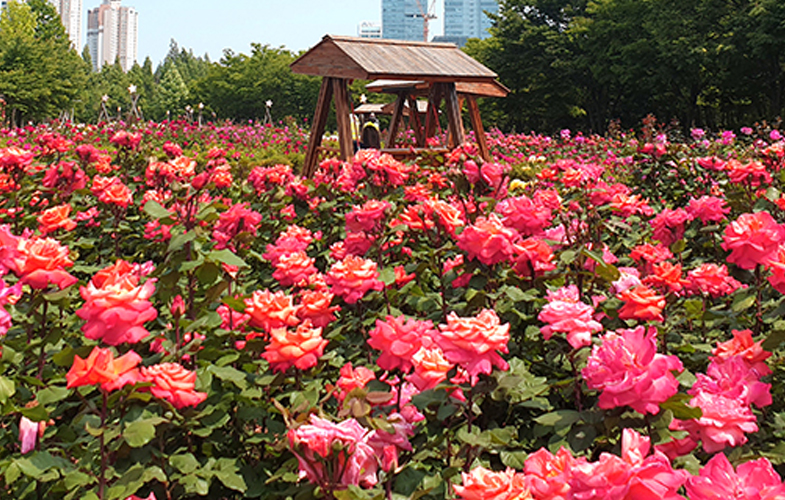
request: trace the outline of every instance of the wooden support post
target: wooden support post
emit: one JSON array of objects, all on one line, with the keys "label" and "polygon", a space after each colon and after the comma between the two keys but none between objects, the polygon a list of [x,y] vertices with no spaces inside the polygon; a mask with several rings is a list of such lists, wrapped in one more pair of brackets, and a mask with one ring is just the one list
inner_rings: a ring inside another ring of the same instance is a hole
[{"label": "wooden support post", "polygon": [[340,157],[342,161],[346,161],[353,156],[354,150],[352,141],[351,120],[351,105],[348,90],[348,81],[345,79],[333,78],[334,97],[340,149],[341,153]]},{"label": "wooden support post", "polygon": [[490,161],[491,159],[487,143],[487,141],[480,114],[478,105],[475,96],[471,95],[466,97],[471,124],[474,131],[481,157],[486,161]]},{"label": "wooden support post", "polygon": [[448,121],[449,135],[449,142],[450,148],[454,148],[463,144],[465,140],[465,136],[461,114],[455,83],[443,83],[445,94],[446,109]]},{"label": "wooden support post", "polygon": [[440,83],[433,83],[429,91],[428,106],[426,117],[425,132],[425,138],[426,140],[434,136],[439,118],[439,109],[441,105],[442,95],[442,89]]},{"label": "wooden support post", "polygon": [[418,110],[416,97],[410,95],[408,96],[409,112],[409,123],[414,132],[416,141],[418,147],[425,147],[426,144],[425,139],[425,135],[421,118]]},{"label": "wooden support post", "polygon": [[319,149],[324,132],[332,98],[333,91],[332,84],[332,78],[324,78],[321,85],[313,118],[311,125],[310,135],[302,172],[305,177],[311,178],[316,169],[318,158]]},{"label": "wooden support post", "polygon": [[399,93],[395,103],[394,110],[389,127],[387,140],[384,148],[394,148],[395,140],[397,136],[399,125],[401,123],[403,116],[404,105],[406,101],[406,93]]}]

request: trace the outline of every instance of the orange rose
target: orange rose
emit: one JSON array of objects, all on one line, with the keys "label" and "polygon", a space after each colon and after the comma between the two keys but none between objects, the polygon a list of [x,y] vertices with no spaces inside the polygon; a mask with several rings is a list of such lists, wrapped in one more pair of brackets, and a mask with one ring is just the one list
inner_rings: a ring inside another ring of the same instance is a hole
[{"label": "orange rose", "polygon": [[62,228],[69,232],[78,226],[75,221],[69,218],[71,210],[71,206],[67,204],[63,204],[43,211],[37,219],[39,226],[39,231],[43,234],[50,233]]},{"label": "orange rose", "polygon": [[62,268],[72,266],[73,262],[68,257],[69,249],[61,244],[56,240],[49,238],[36,238],[32,239],[18,238],[17,255],[8,262],[9,266],[19,278],[21,283],[25,283],[36,289],[44,289],[51,283],[63,289],[75,283],[78,279],[67,272]]},{"label": "orange rose", "polygon": [[155,397],[169,401],[174,407],[179,409],[189,406],[196,406],[206,399],[207,393],[195,392],[196,373],[185,369],[181,365],[174,363],[164,363],[140,369],[142,380],[154,383],[150,390]]},{"label": "orange rose", "polygon": [[139,371],[135,368],[143,359],[132,350],[115,360],[112,350],[95,347],[86,359],[75,356],[72,367],[66,375],[68,389],[88,385],[101,385],[102,389],[109,391],[121,388],[127,384],[132,384],[140,380]]},{"label": "orange rose", "polygon": [[462,473],[462,485],[454,485],[456,493],[464,500],[528,500],[533,499],[525,484],[525,474],[516,472],[510,468],[503,472],[496,472],[478,466],[469,473]]},{"label": "orange rose", "polygon": [[300,306],[293,305],[293,298],[281,291],[273,293],[268,290],[254,291],[251,298],[245,299],[246,308],[245,313],[250,316],[250,325],[258,329],[268,332],[274,329],[297,325],[300,321],[297,316]]},{"label": "orange rose", "polygon": [[619,319],[635,319],[643,321],[653,320],[660,321],[664,320],[662,312],[666,305],[666,301],[664,297],[656,294],[653,290],[644,285],[640,285],[632,289],[626,290],[616,296],[626,304],[619,311]]},{"label": "orange rose", "polygon": [[271,330],[271,342],[266,346],[265,351],[262,355],[270,364],[274,371],[284,371],[293,365],[302,370],[315,366],[329,341],[321,337],[322,328],[312,328],[310,321],[306,321],[293,332],[286,328],[279,328]]}]

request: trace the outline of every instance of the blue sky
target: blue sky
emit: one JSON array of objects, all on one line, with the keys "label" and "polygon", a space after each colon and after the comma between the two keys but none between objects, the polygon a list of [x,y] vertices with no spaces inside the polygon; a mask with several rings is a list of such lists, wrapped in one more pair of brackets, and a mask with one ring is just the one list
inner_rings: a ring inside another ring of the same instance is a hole
[{"label": "blue sky", "polygon": [[[356,35],[358,23],[365,20],[381,22],[381,0],[123,0],[122,5],[135,7],[139,14],[139,62],[150,56],[155,67],[167,53],[170,39],[174,38],[181,47],[191,48],[197,56],[208,53],[212,61],[220,60],[224,48],[230,48],[237,53],[250,53],[250,43],[257,42],[275,47],[282,46],[294,51],[306,49],[316,44],[325,34]],[[431,23],[431,34],[442,33],[441,5],[437,5],[437,19]],[[100,4],[102,0],[84,0],[84,10],[91,9]],[[86,34],[86,18],[82,28]]]}]

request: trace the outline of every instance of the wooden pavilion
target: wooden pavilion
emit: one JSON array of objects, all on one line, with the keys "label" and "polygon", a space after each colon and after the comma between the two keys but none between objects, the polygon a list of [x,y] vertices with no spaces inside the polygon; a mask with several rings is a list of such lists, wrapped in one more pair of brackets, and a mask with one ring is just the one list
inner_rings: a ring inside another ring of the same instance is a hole
[{"label": "wooden pavilion", "polygon": [[[385,151],[398,157],[409,156],[427,150],[427,139],[435,136],[438,126],[438,111],[444,101],[448,125],[449,147],[454,147],[463,143],[465,138],[461,110],[463,101],[467,103],[471,125],[475,133],[480,153],[487,161],[490,157],[476,99],[480,96],[505,97],[509,91],[496,80],[496,74],[464,53],[453,44],[342,37],[327,35],[321,41],[293,63],[290,68],[296,73],[323,77],[313,121],[302,174],[310,177],[315,170],[331,102],[335,103],[341,159],[346,161],[353,153],[351,122],[352,105],[348,90],[349,83],[355,79],[373,81],[366,88],[370,91],[391,93],[397,95],[387,136]],[[407,103],[409,108],[409,123],[415,134],[418,148],[396,148],[395,142]],[[428,96],[427,113],[418,113],[417,96]]]}]

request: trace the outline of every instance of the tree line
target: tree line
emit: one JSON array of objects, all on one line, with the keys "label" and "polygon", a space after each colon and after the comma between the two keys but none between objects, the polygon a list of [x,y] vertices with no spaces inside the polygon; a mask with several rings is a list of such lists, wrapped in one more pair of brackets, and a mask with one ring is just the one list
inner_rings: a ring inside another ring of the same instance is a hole
[{"label": "tree line", "polygon": [[[500,0],[500,11],[493,16],[492,36],[484,40],[470,40],[464,50],[498,73],[500,81],[512,90],[506,99],[489,99],[482,103],[484,119],[506,131],[553,131],[563,128],[600,132],[612,127],[634,127],[649,114],[682,127],[733,128],[779,118],[785,105],[785,2],[778,0]],[[58,16],[48,0],[10,1],[0,17],[0,94],[5,101],[5,121],[15,125],[67,115],[77,121],[94,122],[102,112],[102,96],[108,96],[104,106],[111,117],[128,115],[133,98],[128,88],[135,85],[140,110],[145,119],[160,120],[184,115],[188,108],[208,119],[263,120],[268,99],[276,120],[289,116],[301,121],[311,118],[320,86],[318,78],[292,74],[289,65],[300,55],[281,47],[253,44],[248,55],[227,50],[217,62],[172,43],[165,59],[155,68],[149,58],[124,73],[117,62],[93,73],[87,49],[80,55],[72,49]],[[361,81],[351,86],[356,102],[363,91]]]},{"label": "tree line", "polygon": [[298,55],[288,50],[252,43],[250,54],[237,54],[227,49],[219,61],[213,62],[206,56],[197,56],[172,40],[169,51],[163,61],[155,68],[149,57],[124,73],[118,61],[94,73],[87,48],[80,54],[72,48],[57,12],[47,0],[28,0],[24,2],[11,0],[0,17],[0,97],[4,98],[5,125],[18,125],[60,117],[82,122],[96,122],[105,109],[110,118],[128,118],[134,97],[128,89],[135,90],[138,110],[145,119],[160,120],[185,116],[188,108],[194,120],[200,112],[205,120],[220,119],[247,120],[264,119],[267,100],[272,101],[273,116],[279,119],[289,116],[301,120],[313,114],[319,87],[319,79],[292,74],[288,66]]},{"label": "tree line", "polygon": [[660,121],[678,123],[680,127],[735,128],[781,117],[785,103],[785,3],[781,0],[500,0],[500,12],[493,17],[492,38],[470,41],[465,50],[498,73],[501,81],[511,89],[510,97],[485,103],[486,114],[504,129],[549,131],[570,128],[603,132],[610,126],[633,127],[649,114],[654,114]]}]

